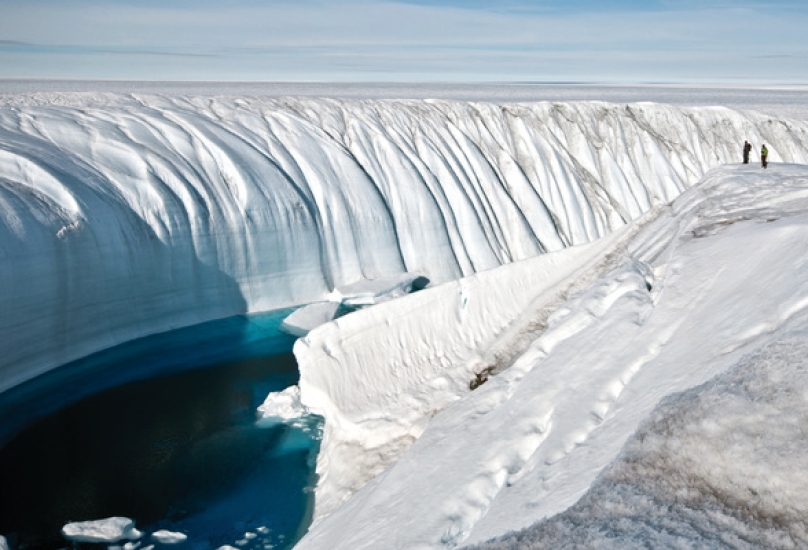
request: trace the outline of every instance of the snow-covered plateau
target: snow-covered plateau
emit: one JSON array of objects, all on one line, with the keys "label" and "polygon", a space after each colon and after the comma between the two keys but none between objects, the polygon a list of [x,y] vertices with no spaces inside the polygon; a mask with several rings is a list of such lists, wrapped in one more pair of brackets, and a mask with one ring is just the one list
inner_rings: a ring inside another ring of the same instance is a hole
[{"label": "snow-covered plateau", "polygon": [[[478,543],[494,548],[580,546],[624,548],[649,543],[687,547],[806,547],[807,477],[796,464],[805,464],[808,385],[799,336],[807,330],[808,122],[725,108],[591,102],[503,104],[438,101],[236,98],[74,94],[49,102],[23,95],[0,110],[0,391],[68,361],[138,336],[233,314],[328,301],[339,288],[372,288],[374,281],[421,275],[431,281],[430,288],[327,322],[296,342],[300,387],[269,398],[261,414],[288,418],[306,410],[325,417],[315,500],[315,523],[298,548],[439,548]],[[768,145],[770,168],[739,164],[743,140]]]}]

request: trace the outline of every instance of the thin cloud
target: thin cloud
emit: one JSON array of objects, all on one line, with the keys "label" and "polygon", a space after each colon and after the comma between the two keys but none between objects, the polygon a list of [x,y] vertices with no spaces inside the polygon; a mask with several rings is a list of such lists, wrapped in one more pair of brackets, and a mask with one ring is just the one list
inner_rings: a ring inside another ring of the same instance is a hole
[{"label": "thin cloud", "polygon": [[[122,3],[100,0],[88,5],[8,0],[0,26],[1,44],[42,46],[42,53],[25,52],[27,67],[6,48],[0,63],[0,76],[8,76],[13,67],[31,72],[38,69],[36,54],[41,57],[42,73],[55,66],[69,72],[71,59],[97,76],[126,77],[128,71],[146,71],[131,76],[140,78],[179,73],[197,78],[265,77],[305,79],[360,78],[362,74],[390,73],[397,79],[413,79],[422,74],[442,74],[444,79],[511,77],[518,80],[553,79],[573,80],[642,78],[681,79],[712,73],[718,77],[745,60],[763,56],[772,62],[764,67],[746,66],[751,75],[767,78],[776,70],[782,78],[806,80],[804,72],[788,65],[786,55],[808,55],[804,31],[808,18],[797,11],[759,10],[752,4],[725,4],[709,0],[697,4],[686,1],[671,7],[663,0],[645,3],[642,10],[631,9],[636,2],[620,0],[594,5],[587,0],[539,4],[517,1],[498,3],[496,9],[481,1],[424,1],[356,0],[348,2],[328,2],[311,0],[264,2],[242,0],[226,4],[213,1],[158,3],[154,0]],[[117,67],[94,56],[91,63],[78,61],[82,55],[91,57],[100,53],[165,59],[158,63]],[[198,59],[193,63],[172,65],[171,58]],[[59,64],[48,61],[47,55],[59,55]],[[49,46],[59,50],[50,54],[45,51]],[[582,6],[579,10],[566,9],[571,5]]]}]

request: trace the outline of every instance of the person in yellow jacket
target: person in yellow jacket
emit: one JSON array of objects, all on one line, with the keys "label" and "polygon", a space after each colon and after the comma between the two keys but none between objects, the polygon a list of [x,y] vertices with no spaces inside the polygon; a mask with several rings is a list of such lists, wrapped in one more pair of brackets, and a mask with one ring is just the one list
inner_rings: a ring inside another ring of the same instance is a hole
[{"label": "person in yellow jacket", "polygon": [[767,162],[768,150],[765,144],[762,145],[761,154],[761,160],[762,168],[767,168]]}]

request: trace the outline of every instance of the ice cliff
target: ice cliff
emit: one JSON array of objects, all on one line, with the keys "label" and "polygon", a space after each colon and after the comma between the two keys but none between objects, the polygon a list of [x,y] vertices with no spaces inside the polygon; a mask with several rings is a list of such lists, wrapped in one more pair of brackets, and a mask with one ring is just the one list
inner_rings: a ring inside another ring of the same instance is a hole
[{"label": "ice cliff", "polygon": [[0,109],[0,391],[59,364],[131,338],[213,318],[320,300],[339,285],[406,272],[421,274],[438,283],[602,237],[657,205],[669,202],[715,165],[738,161],[743,140],[768,143],[771,161],[807,162],[808,124],[718,108],[679,108],[652,104],[546,103],[504,105],[439,101],[359,101],[73,94],[53,96],[20,96]]}]

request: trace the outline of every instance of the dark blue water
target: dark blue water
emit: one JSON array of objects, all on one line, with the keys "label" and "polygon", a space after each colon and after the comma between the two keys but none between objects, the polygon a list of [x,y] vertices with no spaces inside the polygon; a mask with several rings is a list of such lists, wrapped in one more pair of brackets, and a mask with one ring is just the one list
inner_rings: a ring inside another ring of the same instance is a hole
[{"label": "dark blue water", "polygon": [[161,528],[183,532],[190,538],[180,548],[215,548],[228,543],[243,548],[288,548],[304,533],[310,521],[313,504],[314,463],[319,447],[319,418],[310,418],[291,424],[256,425],[255,411],[269,392],[281,390],[298,382],[298,370],[290,349],[295,339],[278,331],[278,324],[290,311],[235,317],[139,339],[73,362],[0,395],[0,507],[0,532],[17,548],[61,548],[66,544],[58,532],[65,523],[117,516],[131,517],[146,534],[143,544],[153,544],[147,534]]}]

